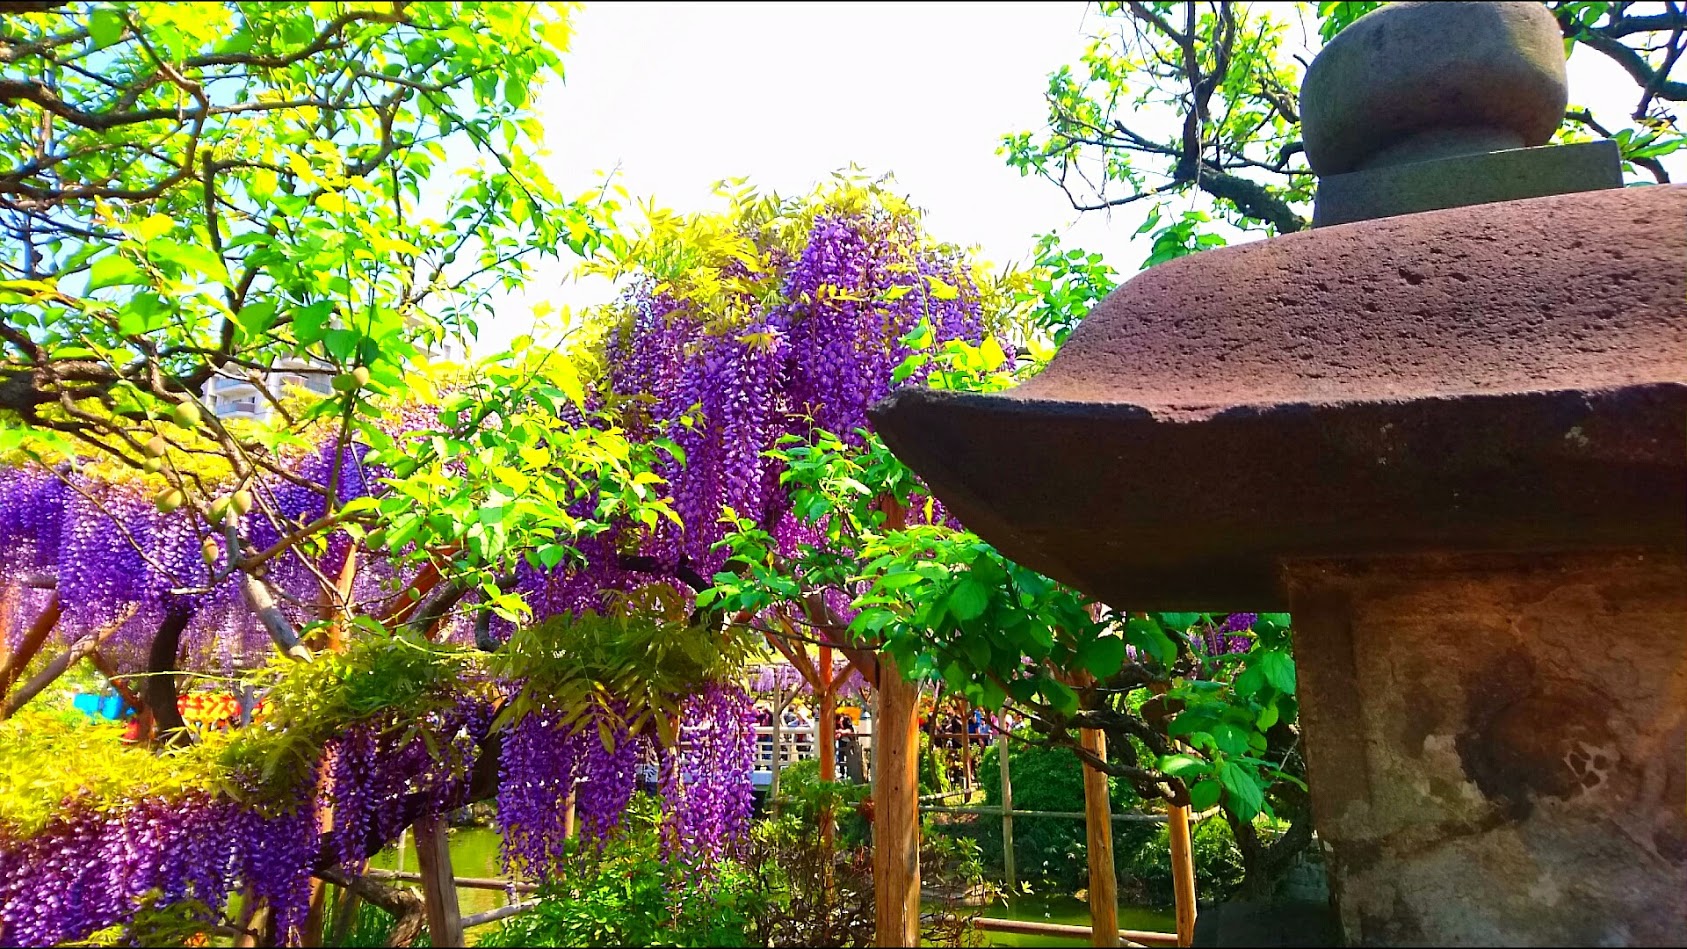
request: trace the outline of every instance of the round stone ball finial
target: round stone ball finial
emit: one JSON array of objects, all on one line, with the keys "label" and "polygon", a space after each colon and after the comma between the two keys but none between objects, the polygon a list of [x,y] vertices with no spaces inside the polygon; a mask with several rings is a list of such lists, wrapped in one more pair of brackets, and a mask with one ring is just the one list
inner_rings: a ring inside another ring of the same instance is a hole
[{"label": "round stone ball finial", "polygon": [[1396,2],[1364,15],[1337,35],[1312,61],[1301,87],[1301,115],[1305,154],[1314,173],[1325,176],[1436,158],[1547,144],[1561,122],[1568,99],[1563,39],[1557,22],[1541,2]]}]

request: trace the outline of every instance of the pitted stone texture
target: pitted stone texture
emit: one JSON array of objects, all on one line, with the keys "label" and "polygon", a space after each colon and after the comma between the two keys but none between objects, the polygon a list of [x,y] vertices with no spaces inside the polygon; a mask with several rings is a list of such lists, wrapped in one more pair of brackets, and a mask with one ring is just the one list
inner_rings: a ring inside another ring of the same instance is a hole
[{"label": "pitted stone texture", "polygon": [[1150,269],[1117,288],[1080,324],[1047,370],[1004,396],[1024,400],[1132,403],[1164,418],[1195,418],[1238,405],[1593,388],[1643,381],[1687,381],[1687,186],[1655,186],[1475,206],[1332,227],[1193,255]]},{"label": "pitted stone texture", "polygon": [[1350,945],[1687,945],[1687,645],[1687,557],[1632,552],[1548,557],[1413,557],[1354,563],[1294,562],[1286,568],[1295,620],[1300,709],[1315,820],[1332,853],[1331,875]]},{"label": "pitted stone texture", "polygon": [[[1393,2],[1355,21],[1321,50],[1307,71],[1301,90],[1302,133],[1307,161],[1318,175],[1340,174],[1367,167],[1368,160],[1392,163],[1500,148],[1545,145],[1561,122],[1568,98],[1562,35],[1552,15],[1538,2]],[[1448,129],[1474,130],[1462,136],[1449,137]]]}]

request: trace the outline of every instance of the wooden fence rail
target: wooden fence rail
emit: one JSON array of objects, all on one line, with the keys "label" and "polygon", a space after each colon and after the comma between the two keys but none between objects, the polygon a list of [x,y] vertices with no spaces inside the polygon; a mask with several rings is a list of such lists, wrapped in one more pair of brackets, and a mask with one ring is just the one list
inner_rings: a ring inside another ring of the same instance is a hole
[{"label": "wooden fence rail", "polygon": [[[1029,816],[1062,818],[1083,820],[1088,816],[1082,811],[1047,811],[1014,809],[1010,811],[998,806],[923,806],[921,811],[935,813],[947,813],[1021,817]],[[1120,813],[1110,815],[1114,822],[1131,822],[1164,823],[1168,820],[1167,814],[1135,813]]]}]

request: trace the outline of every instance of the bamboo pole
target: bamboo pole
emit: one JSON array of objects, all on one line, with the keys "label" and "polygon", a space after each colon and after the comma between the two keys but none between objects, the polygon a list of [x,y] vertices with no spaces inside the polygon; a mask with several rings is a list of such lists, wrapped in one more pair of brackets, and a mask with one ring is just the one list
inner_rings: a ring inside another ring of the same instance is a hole
[{"label": "bamboo pole", "polygon": [[475,914],[464,918],[462,922],[464,930],[469,928],[487,924],[517,915],[538,906],[540,901],[536,900],[529,900],[514,903]]},{"label": "bamboo pole", "polygon": [[[1118,913],[1108,781],[1107,775],[1085,763],[1083,769],[1089,872],[1089,888],[1088,895],[1092,924],[1091,945],[1111,947],[1117,945]],[[1106,736],[1099,729],[1080,729],[1080,745],[1100,758],[1106,759]]]},{"label": "bamboo pole", "polygon": [[[536,884],[497,878],[469,877],[454,877],[454,885],[458,888],[478,889],[502,892],[513,889],[516,893],[531,894],[540,888]],[[412,872],[370,869],[361,875],[371,880],[380,881],[421,882],[423,878],[421,874]]]},{"label": "bamboo pole", "polygon": [[[1091,935],[1092,927],[983,917],[972,919],[972,928],[983,931],[1047,937],[1086,938]],[[1124,929],[1118,931],[1118,939],[1124,943],[1158,947],[1171,947],[1177,944],[1176,934]]]},{"label": "bamboo pole", "polygon": [[912,946],[918,945],[920,898],[917,749],[918,745],[917,691],[914,683],[906,679],[891,654],[882,652],[878,659],[878,685],[879,713],[874,724],[874,759],[873,796],[875,800],[874,852],[875,944],[881,947]]},{"label": "bamboo pole", "polygon": [[1196,898],[1189,815],[1189,807],[1169,807],[1169,823],[1178,946],[1191,947],[1196,917]]},{"label": "bamboo pole", "polygon": [[431,944],[438,947],[465,946],[456,888],[452,869],[446,824],[440,815],[417,821],[413,826],[416,842],[419,868],[422,878],[423,897]]},{"label": "bamboo pole", "polygon": [[1001,809],[1004,873],[1004,882],[1009,896],[1016,895],[1018,890],[1014,852],[1012,792],[1010,775],[1009,736],[1006,728],[998,728],[998,747],[1001,782]]}]

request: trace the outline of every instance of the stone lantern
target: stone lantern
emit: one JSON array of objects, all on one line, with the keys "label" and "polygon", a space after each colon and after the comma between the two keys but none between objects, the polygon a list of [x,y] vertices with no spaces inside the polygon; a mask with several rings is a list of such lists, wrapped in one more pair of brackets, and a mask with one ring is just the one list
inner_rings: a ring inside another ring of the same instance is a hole
[{"label": "stone lantern", "polygon": [[1546,146],[1565,105],[1563,45],[1552,16],[1535,3],[1391,4],[1357,21],[1321,51],[1305,78],[1302,107],[1307,158],[1321,178],[1313,230],[1182,258],[1137,275],[1095,308],[1043,374],[1003,394],[902,390],[875,409],[877,430],[965,523],[1010,556],[1124,610],[1292,610],[1303,730],[1316,829],[1330,851],[1331,883],[1347,940],[1356,944],[1687,944],[1687,188],[1622,186],[1613,144]]}]

